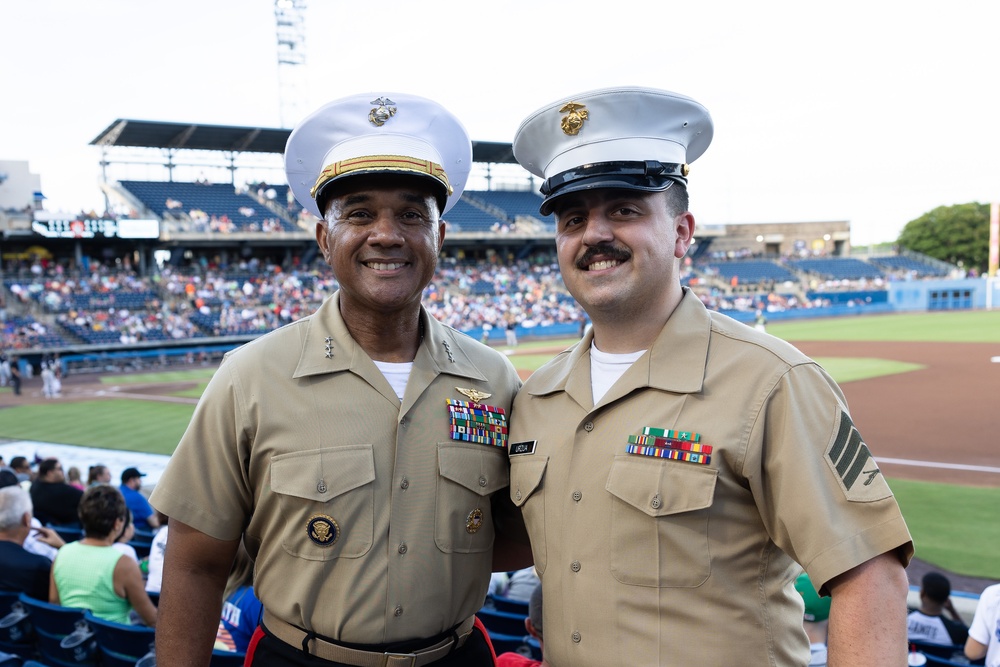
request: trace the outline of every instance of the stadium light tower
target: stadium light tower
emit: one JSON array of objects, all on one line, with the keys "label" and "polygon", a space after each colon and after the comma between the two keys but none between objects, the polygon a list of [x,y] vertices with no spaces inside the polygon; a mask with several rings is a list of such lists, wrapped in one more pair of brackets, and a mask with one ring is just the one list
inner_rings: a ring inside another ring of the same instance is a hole
[{"label": "stadium light tower", "polygon": [[306,54],[305,45],[305,22],[306,0],[275,0],[275,15],[276,23],[280,118],[282,126],[286,128],[291,127],[301,118],[303,105],[309,102],[303,98],[306,94],[305,75]]}]

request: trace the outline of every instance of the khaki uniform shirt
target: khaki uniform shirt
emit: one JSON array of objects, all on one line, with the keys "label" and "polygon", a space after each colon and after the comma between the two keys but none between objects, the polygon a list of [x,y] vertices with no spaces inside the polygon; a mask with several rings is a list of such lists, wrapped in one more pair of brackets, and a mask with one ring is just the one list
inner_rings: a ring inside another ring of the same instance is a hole
[{"label": "khaki uniform shirt", "polygon": [[490,496],[508,487],[509,472],[504,440],[499,446],[454,439],[447,399],[470,401],[455,388],[477,389],[492,396],[480,402],[508,411],[521,381],[507,358],[421,313],[425,330],[401,404],[380,370],[350,336],[339,312],[339,295],[332,296],[315,314],[264,336],[227,355],[204,394],[190,424],[150,500],[157,509],[213,537],[231,541],[243,535],[255,562],[255,592],[265,607],[282,620],[341,642],[379,644],[434,636],[470,617],[482,606],[489,583],[494,530]]},{"label": "khaki uniform shirt", "polygon": [[[546,660],[555,667],[623,665],[807,665],[811,651],[803,627],[803,604],[793,585],[802,563],[814,582],[823,583],[856,565],[898,547],[905,562],[913,552],[910,537],[892,494],[850,420],[842,392],[820,367],[791,346],[707,309],[688,291],[650,350],[632,365],[595,407],[592,401],[590,359],[591,335],[530,376],[516,399],[511,434],[511,498],[522,509],[543,587]],[[683,431],[669,435],[680,460],[658,457],[656,449],[627,454],[630,436],[641,436],[646,428]],[[690,447],[694,435],[712,451]]]}]

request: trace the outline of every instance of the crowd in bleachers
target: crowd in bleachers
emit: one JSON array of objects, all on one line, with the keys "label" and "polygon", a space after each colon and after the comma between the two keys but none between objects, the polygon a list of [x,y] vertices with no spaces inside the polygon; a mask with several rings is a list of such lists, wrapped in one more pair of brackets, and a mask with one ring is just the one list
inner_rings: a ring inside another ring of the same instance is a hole
[{"label": "crowd in bleachers", "polygon": [[[20,305],[18,316],[7,316],[3,322],[1,348],[20,349],[86,344],[130,343],[260,334],[312,313],[321,301],[336,290],[338,285],[322,261],[288,270],[253,258],[225,266],[204,261],[188,267],[164,266],[152,276],[140,277],[128,266],[88,261],[87,271],[73,272],[58,263],[38,261],[15,267],[3,283],[10,302]],[[550,253],[519,260],[463,260],[444,257],[423,298],[429,313],[446,324],[460,330],[527,328],[582,322],[586,316],[564,286],[554,255]],[[690,284],[710,310],[748,312],[762,309],[770,312],[827,306],[839,302],[832,293],[884,291],[888,278],[875,264],[851,258],[830,258],[781,262],[762,258],[727,260],[712,257],[684,267],[683,284]],[[889,262],[910,274],[920,262],[908,257],[906,262]],[[923,263],[928,275],[937,275],[941,269]]]}]

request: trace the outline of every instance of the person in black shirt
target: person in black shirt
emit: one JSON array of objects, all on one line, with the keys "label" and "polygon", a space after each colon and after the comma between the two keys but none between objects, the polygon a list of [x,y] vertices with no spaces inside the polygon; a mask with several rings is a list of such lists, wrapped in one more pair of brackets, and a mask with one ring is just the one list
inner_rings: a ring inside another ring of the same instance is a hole
[{"label": "person in black shirt", "polygon": [[[32,504],[28,493],[19,486],[15,475],[8,470],[1,470],[0,475],[0,516],[0,562],[4,563],[0,570],[0,590],[25,592],[30,596],[44,601],[48,600],[51,561],[43,556],[30,553],[23,548],[23,542],[31,530]],[[65,543],[56,532],[47,528],[36,529],[41,539],[57,549]]]}]

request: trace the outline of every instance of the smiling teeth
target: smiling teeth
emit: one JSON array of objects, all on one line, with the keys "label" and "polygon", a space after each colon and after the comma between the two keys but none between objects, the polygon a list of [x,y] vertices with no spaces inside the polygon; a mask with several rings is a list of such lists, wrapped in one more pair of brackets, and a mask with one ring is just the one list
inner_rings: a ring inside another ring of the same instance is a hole
[{"label": "smiling teeth", "polygon": [[402,263],[368,263],[369,267],[375,270],[384,271],[389,271],[398,269],[403,267],[405,265]]},{"label": "smiling teeth", "polygon": [[588,268],[588,270],[601,270],[611,268],[620,264],[620,262],[616,260],[607,260],[603,261],[592,263]]}]

